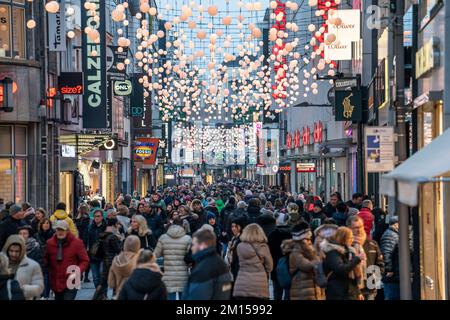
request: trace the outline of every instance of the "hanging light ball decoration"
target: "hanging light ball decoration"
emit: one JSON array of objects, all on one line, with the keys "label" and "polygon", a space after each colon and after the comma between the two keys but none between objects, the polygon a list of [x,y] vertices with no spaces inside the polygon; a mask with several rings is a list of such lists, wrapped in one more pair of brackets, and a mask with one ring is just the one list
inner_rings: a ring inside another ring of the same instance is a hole
[{"label": "hanging light ball decoration", "polygon": [[45,10],[49,13],[57,13],[59,10],[60,6],[58,2],[59,1],[48,1],[45,5]]}]

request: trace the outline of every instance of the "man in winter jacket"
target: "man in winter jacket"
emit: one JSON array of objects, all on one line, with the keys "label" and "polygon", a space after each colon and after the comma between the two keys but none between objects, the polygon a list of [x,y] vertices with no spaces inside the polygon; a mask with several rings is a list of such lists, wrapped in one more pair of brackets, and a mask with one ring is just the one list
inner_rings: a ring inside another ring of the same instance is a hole
[{"label": "man in winter jacket", "polygon": [[0,224],[0,248],[2,248],[6,242],[9,236],[14,234],[18,234],[18,227],[25,225],[23,219],[24,213],[20,206],[12,204],[9,209],[9,214]]},{"label": "man in winter jacket", "polygon": [[30,225],[26,225],[19,228],[19,235],[20,235],[24,238],[26,246],[26,253],[27,257],[35,261],[41,266],[43,266],[43,251],[39,242],[34,238],[30,234],[32,229]]},{"label": "man in winter jacket", "polygon": [[334,193],[330,196],[330,200],[327,204],[324,209],[324,211],[327,217],[331,218],[337,211],[337,204],[340,202],[338,194]]},{"label": "man in winter jacket", "polygon": [[58,203],[56,207],[56,212],[55,210],[54,214],[49,218],[53,225],[56,221],[62,221],[60,220],[66,221],[69,227],[69,231],[76,237],[78,237],[78,231],[73,220],[69,216],[67,212],[66,211],[66,204],[61,202],[62,203]]},{"label": "man in winter jacket", "polygon": [[362,207],[358,214],[358,215],[364,222],[364,228],[368,238],[372,239],[371,235],[371,231],[373,227],[374,221],[374,217],[372,213],[373,207],[373,205],[371,200],[364,200],[362,203]]},{"label": "man in winter jacket", "polygon": [[[88,254],[91,250],[91,249],[99,239],[101,234],[105,231],[106,227],[106,223],[103,217],[103,210],[97,209],[94,213],[94,218],[88,228],[88,240],[86,250],[87,248]],[[96,288],[100,285],[101,271],[102,258],[100,257],[91,256],[89,253],[90,263],[90,268],[92,272],[93,280],[95,288]]]},{"label": "man in winter jacket", "polygon": [[149,208],[146,206],[144,206],[145,210],[143,217],[144,216],[147,222],[148,227],[150,228],[154,235],[156,239],[157,240],[161,235],[164,231],[164,224],[160,214],[158,213],[157,212],[158,208],[156,207]]},{"label": "man in winter jacket", "polygon": [[205,229],[201,229],[193,235],[192,250],[192,258],[195,263],[188,280],[183,297],[184,300],[229,300],[232,286],[232,277],[226,264],[216,251],[216,238],[212,231]]},{"label": "man in winter jacket", "polygon": [[40,265],[33,260],[27,257],[25,241],[20,235],[11,235],[7,240],[3,248],[3,253],[7,255],[9,259],[9,267],[15,276],[14,277],[19,283],[26,300],[32,300],[36,298],[39,298],[44,289],[44,280]]},{"label": "man in winter jacket", "polygon": [[[362,219],[357,216],[350,216],[345,224],[352,230],[355,242],[353,246],[357,249],[363,248],[366,257],[365,264],[365,269],[371,274],[367,274],[367,278],[374,279],[372,280],[365,279],[365,287],[361,290],[365,300],[375,300],[377,293],[377,289],[380,288],[381,280],[381,276],[378,280],[375,276],[384,274],[384,263],[383,256],[379,247],[375,241],[368,239],[364,229],[364,224]],[[373,267],[378,267],[379,272],[372,271]]]},{"label": "man in winter jacket", "polygon": [[398,216],[392,216],[389,221],[389,227],[382,236],[380,246],[384,257],[385,267],[385,276],[383,277],[384,291],[385,300],[400,300],[399,277],[399,260],[398,243],[399,239],[398,230]]},{"label": "man in winter jacket", "polygon": [[355,208],[359,210],[361,209],[363,200],[363,194],[361,193],[356,193],[352,195],[352,199],[346,202],[347,206],[351,208]]},{"label": "man in winter jacket", "polygon": [[[81,279],[81,276],[89,265],[89,259],[86,250],[82,241],[74,236],[69,230],[69,226],[66,220],[60,220],[56,222],[55,228],[56,232],[54,236],[47,241],[46,251],[44,257],[44,264],[49,268],[50,286],[55,294],[55,300],[75,300],[77,289],[74,283],[67,280],[72,273],[76,273]],[[74,285],[68,287],[68,284]],[[76,266],[80,269],[75,269]]]}]

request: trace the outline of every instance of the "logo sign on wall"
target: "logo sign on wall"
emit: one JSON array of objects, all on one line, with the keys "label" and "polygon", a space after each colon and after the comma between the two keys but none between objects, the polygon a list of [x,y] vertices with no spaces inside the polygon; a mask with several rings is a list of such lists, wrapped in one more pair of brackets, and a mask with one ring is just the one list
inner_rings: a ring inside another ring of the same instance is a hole
[{"label": "logo sign on wall", "polygon": [[58,12],[54,13],[48,13],[48,35],[49,51],[55,52],[62,51],[66,51],[66,41],[65,18],[65,0],[60,0],[60,8]]},{"label": "logo sign on wall", "polygon": [[[352,59],[352,45],[350,41],[342,40],[336,40],[335,42],[329,45],[325,44],[324,57],[327,60],[333,60],[337,61],[350,60]],[[326,38],[328,34],[325,34],[325,38]]]},{"label": "logo sign on wall", "polygon": [[114,94],[117,96],[127,96],[131,94],[132,92],[132,85],[131,81],[127,80],[123,81],[115,81],[114,84]]},{"label": "logo sign on wall", "polygon": [[297,163],[296,166],[296,171],[300,173],[312,173],[316,172],[316,167],[315,163]]},{"label": "logo sign on wall", "polygon": [[107,46],[106,62],[108,75],[111,80],[116,81],[122,81],[126,79],[126,68],[119,70],[116,66],[120,63],[124,63],[128,55],[128,50],[125,50],[119,53],[119,46]]},{"label": "logo sign on wall", "polygon": [[[82,28],[89,27],[98,30],[100,37],[100,43],[97,43],[89,38],[85,32],[82,32],[82,52],[85,90],[83,96],[83,127],[86,128],[96,129],[109,128],[108,119],[108,112],[107,108],[108,104],[106,61],[106,36],[105,1],[95,0],[89,2],[96,4],[96,14],[101,19],[93,19],[92,16],[88,16],[88,10],[81,10]],[[91,54],[96,51],[96,55]]]},{"label": "logo sign on wall", "polygon": [[387,172],[393,170],[395,166],[395,150],[394,131],[393,127],[365,127],[365,145],[366,167],[367,172]]},{"label": "logo sign on wall", "polygon": [[339,90],[335,92],[335,121],[348,121],[359,122],[363,120],[362,103],[361,90],[354,86],[351,90]]},{"label": "logo sign on wall", "polygon": [[58,78],[58,88],[59,92],[63,95],[79,95],[83,94],[83,72],[61,72]]},{"label": "logo sign on wall", "polygon": [[348,10],[335,10],[329,18],[336,19],[340,18],[342,22],[340,25],[330,24],[328,25],[328,29],[329,33],[335,34],[337,41],[345,41],[350,42],[355,41],[359,41],[361,32],[361,11],[358,9],[352,9]]},{"label": "logo sign on wall", "polygon": [[159,138],[137,138],[135,142],[134,151],[134,158],[136,162],[141,162],[145,165],[156,165],[156,160],[159,143]]}]

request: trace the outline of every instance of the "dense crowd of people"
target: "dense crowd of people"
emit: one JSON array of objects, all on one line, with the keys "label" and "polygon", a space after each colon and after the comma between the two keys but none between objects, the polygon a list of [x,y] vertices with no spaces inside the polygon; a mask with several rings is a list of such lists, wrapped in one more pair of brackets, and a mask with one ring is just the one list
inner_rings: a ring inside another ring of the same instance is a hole
[{"label": "dense crowd of people", "polygon": [[346,203],[338,192],[332,194],[328,202],[322,197],[312,195],[302,188],[300,194],[292,194],[277,187],[264,186],[249,180],[222,181],[211,185],[184,185],[158,189],[144,196],[120,194],[113,204],[96,199],[80,204],[75,213],[68,213],[65,203],[59,203],[53,213],[26,203],[18,205],[10,201],[0,215],[0,300],[40,299],[75,300],[81,282],[93,282],[95,287],[94,300],[114,299],[123,300],[200,300],[223,299],[350,300],[399,299],[398,220],[396,216],[388,216],[379,208],[374,208],[371,200],[356,192]]}]

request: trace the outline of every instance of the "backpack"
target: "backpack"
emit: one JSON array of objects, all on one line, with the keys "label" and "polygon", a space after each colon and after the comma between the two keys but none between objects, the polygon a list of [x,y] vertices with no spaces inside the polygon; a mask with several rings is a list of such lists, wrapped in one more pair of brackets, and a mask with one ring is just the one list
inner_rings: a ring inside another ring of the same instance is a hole
[{"label": "backpack", "polygon": [[103,257],[103,242],[101,239],[97,239],[94,244],[90,247],[89,252],[90,256],[92,257],[99,258],[99,259]]},{"label": "backpack", "polygon": [[323,289],[327,287],[328,280],[331,275],[334,272],[331,272],[327,275],[325,272],[323,262],[316,264],[314,267],[315,281],[318,286]]},{"label": "backpack", "polygon": [[289,271],[289,255],[286,255],[279,259],[277,264],[276,273],[278,282],[281,288],[285,290],[289,290],[291,286],[293,277],[301,270],[296,271],[292,276],[290,272]]}]

